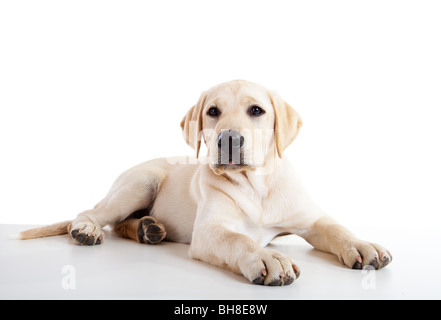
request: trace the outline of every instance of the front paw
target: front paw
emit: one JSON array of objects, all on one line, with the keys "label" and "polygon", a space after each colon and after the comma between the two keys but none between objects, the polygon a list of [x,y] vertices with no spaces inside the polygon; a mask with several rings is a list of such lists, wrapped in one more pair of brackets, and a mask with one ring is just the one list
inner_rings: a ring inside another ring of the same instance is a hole
[{"label": "front paw", "polygon": [[262,249],[262,250],[248,255],[248,256],[242,258],[239,264],[239,267],[243,275],[251,282],[255,284],[269,286],[279,286],[288,285],[294,282],[300,275],[299,269],[289,257],[276,251],[267,249]]},{"label": "front paw", "polygon": [[380,245],[363,241],[358,240],[351,242],[344,248],[342,248],[339,258],[341,262],[350,268],[355,269],[362,269],[367,266],[371,266],[373,268],[377,270],[382,268],[388,265],[392,260],[392,256],[389,251]]}]

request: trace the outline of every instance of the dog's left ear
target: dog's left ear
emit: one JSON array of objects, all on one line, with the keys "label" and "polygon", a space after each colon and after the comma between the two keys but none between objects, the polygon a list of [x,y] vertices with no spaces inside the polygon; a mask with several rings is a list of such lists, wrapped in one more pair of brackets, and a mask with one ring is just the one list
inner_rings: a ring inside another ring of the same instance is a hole
[{"label": "dog's left ear", "polygon": [[196,105],[191,108],[181,122],[181,126],[186,143],[196,151],[196,157],[198,158],[201,143],[202,135],[202,109],[203,109],[206,97],[206,93],[202,93],[200,98]]},{"label": "dog's left ear", "polygon": [[269,96],[273,106],[275,115],[275,120],[274,131],[276,147],[279,158],[282,158],[282,154],[285,149],[292,143],[298,134],[301,127],[303,123],[301,118],[299,114],[275,92],[268,92]]}]

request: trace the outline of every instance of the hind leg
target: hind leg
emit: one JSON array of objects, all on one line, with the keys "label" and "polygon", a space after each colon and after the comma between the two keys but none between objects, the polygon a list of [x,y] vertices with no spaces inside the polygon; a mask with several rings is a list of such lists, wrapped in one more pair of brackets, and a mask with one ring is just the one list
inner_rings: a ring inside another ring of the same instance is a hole
[{"label": "hind leg", "polygon": [[162,241],[166,237],[166,232],[163,224],[158,222],[156,218],[150,216],[146,216],[139,219],[130,217],[116,224],[115,225],[113,231],[120,236],[123,237],[132,239],[140,243],[156,244]]},{"label": "hind leg", "polygon": [[[106,225],[119,223],[138,210],[147,209],[153,202],[160,184],[166,173],[163,167],[148,162],[130,169],[124,173],[118,178],[105,198],[92,209],[79,214],[76,219],[72,222],[72,227],[69,231],[71,235],[79,244],[88,245],[100,244],[104,238],[104,233],[102,229]],[[125,228],[133,229],[130,222]]]}]

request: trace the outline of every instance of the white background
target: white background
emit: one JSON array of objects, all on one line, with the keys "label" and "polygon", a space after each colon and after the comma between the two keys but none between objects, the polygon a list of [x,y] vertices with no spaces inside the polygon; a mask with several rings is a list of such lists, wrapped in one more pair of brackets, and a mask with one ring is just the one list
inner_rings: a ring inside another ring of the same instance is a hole
[{"label": "white background", "polygon": [[286,152],[293,161],[311,195],[329,213],[347,226],[413,227],[438,226],[441,218],[441,3],[437,1],[225,1],[78,1],[1,1],[0,9],[0,223],[45,224],[74,218],[76,214],[95,205],[106,193],[114,179],[127,168],[151,158],[193,153],[183,140],[179,124],[186,112],[198,99],[200,92],[220,82],[239,78],[253,81],[275,90],[302,115],[304,126],[298,138]]}]

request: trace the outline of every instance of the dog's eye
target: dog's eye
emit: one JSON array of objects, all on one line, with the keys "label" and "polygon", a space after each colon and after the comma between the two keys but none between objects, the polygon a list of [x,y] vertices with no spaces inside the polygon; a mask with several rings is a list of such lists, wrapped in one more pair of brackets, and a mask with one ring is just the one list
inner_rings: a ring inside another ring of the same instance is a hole
[{"label": "dog's eye", "polygon": [[249,107],[249,111],[248,111],[251,116],[253,116],[257,117],[262,115],[266,112],[263,109],[258,106],[254,106],[256,105]]},{"label": "dog's eye", "polygon": [[219,116],[220,113],[218,108],[216,107],[212,107],[208,110],[207,114],[210,116],[215,117]]}]

